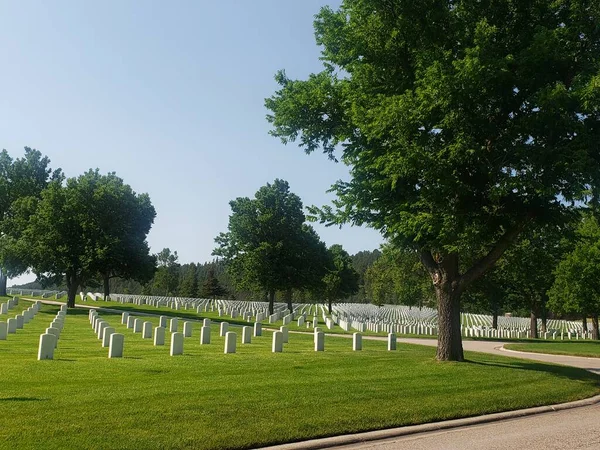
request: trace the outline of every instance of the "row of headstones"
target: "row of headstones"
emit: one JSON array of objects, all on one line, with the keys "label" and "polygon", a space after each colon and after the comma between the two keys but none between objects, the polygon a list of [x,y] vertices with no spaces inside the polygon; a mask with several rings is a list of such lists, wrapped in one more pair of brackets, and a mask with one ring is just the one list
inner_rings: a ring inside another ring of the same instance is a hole
[{"label": "row of headstones", "polygon": [[53,359],[54,351],[57,347],[60,334],[63,328],[67,312],[67,305],[62,305],[56,316],[48,328],[46,328],[45,333],[41,334],[40,336],[38,352],[38,360]]},{"label": "row of headstones", "polygon": [[[160,346],[165,345],[165,333],[167,325],[167,316],[159,316],[159,326],[153,329],[152,322],[133,317],[127,312],[123,312],[121,319],[121,323],[126,325],[128,329],[132,329],[134,333],[142,333],[142,339],[152,338],[154,330],[154,346]],[[192,336],[192,321],[183,321],[183,333],[178,332],[178,318],[170,318],[169,329],[171,333],[171,343],[170,352],[171,356],[183,354],[183,338]],[[109,357],[122,356],[122,338],[118,356],[114,355],[110,349],[114,332],[114,328],[108,326],[107,322],[99,318],[97,313],[94,309],[90,314],[90,321],[98,339],[102,339],[103,347],[109,346]],[[237,334],[228,331],[228,322],[222,322],[220,326],[220,336],[225,337],[225,353],[235,353]],[[210,344],[211,323],[210,319],[204,319],[201,330],[200,345]],[[252,327],[246,326],[242,330],[242,343],[247,344],[251,343]],[[254,336],[262,336],[262,323],[254,323]]]},{"label": "row of headstones", "polygon": [[115,327],[110,327],[108,322],[101,319],[96,310],[90,310],[89,315],[89,321],[97,337],[102,343],[102,347],[109,347],[108,358],[119,358],[123,356],[124,340],[124,335],[116,332]]},{"label": "row of headstones", "polygon": [[[10,318],[5,322],[0,322],[0,340],[6,340],[9,333],[10,334],[16,334],[18,329],[23,329],[25,325],[29,323],[35,316],[38,313],[42,303],[38,301],[21,313],[16,315],[14,318]],[[17,297],[15,297],[2,305],[7,306],[7,311],[17,305],[19,301]]]},{"label": "row of headstones", "polygon": [[18,301],[19,301],[18,297],[12,297],[14,298],[10,299],[6,302],[0,303],[0,314],[8,314],[9,310],[13,309],[15,307],[14,306],[18,305]]}]

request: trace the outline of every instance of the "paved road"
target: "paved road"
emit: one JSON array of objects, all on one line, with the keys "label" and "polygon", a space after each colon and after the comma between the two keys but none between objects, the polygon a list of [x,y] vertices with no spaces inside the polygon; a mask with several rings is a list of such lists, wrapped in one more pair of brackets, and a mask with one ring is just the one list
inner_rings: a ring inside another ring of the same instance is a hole
[{"label": "paved road", "polygon": [[600,446],[600,404],[597,405],[549,413],[487,424],[442,431],[438,431],[353,445],[332,447],[337,449],[386,450],[463,450],[480,449],[493,450],[522,449],[532,450],[565,449],[581,449],[598,450]]}]

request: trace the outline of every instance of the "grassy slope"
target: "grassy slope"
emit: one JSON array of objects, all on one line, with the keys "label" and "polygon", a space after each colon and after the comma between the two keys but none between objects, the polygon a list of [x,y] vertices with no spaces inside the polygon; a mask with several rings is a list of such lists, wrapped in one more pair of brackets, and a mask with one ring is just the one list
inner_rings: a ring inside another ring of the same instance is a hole
[{"label": "grassy slope", "polygon": [[325,353],[314,353],[311,336],[292,334],[283,354],[270,353],[271,334],[267,332],[249,345],[241,345],[238,333],[238,354],[223,355],[223,339],[217,336],[217,324],[213,325],[212,342],[210,346],[199,346],[199,325],[195,326],[193,337],[185,339],[185,355],[178,357],[168,357],[168,346],[160,348],[120,325],[120,316],[101,313],[103,318],[125,335],[125,358],[110,360],[91,329],[85,311],[70,311],[53,361],[35,361],[39,334],[48,326],[58,308],[45,305],[33,321],[6,341],[0,341],[0,380],[0,448],[240,448],[461,417],[583,398],[600,392],[600,378],[580,370],[467,352],[468,363],[438,363],[434,361],[435,348],[401,345],[397,352],[387,352],[385,342],[364,341],[364,352],[352,353],[350,339],[327,338]]},{"label": "grassy slope", "polygon": [[600,358],[600,341],[576,341],[542,342],[538,341],[529,343],[509,344],[504,347],[511,350],[528,352],[552,354],[591,357]]}]

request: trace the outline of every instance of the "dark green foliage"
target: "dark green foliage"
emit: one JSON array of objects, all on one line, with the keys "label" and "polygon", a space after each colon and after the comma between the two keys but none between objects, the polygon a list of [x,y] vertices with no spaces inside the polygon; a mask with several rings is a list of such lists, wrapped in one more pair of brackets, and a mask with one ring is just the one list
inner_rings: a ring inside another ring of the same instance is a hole
[{"label": "dark green foliage", "polygon": [[583,218],[577,230],[577,242],[574,248],[564,258],[555,270],[556,279],[552,287],[549,291],[549,307],[553,310],[560,313],[578,313],[586,317],[592,317],[592,322],[594,339],[599,339],[598,320],[600,313],[600,228],[596,217],[590,215]]},{"label": "dark green foliage", "polygon": [[179,296],[189,298],[194,298],[198,296],[198,282],[197,269],[196,264],[192,263],[181,266],[181,272],[179,284],[177,291]]},{"label": "dark green foliage", "polygon": [[429,276],[419,260],[418,254],[410,249],[395,247],[388,244],[383,246],[381,255],[367,270],[365,276],[367,295],[371,302],[376,305],[391,304],[399,304],[418,307],[435,305],[435,293]]},{"label": "dark green foliage", "polygon": [[[34,210],[30,206],[35,203],[34,199],[39,198],[42,191],[51,180],[62,180],[63,176],[60,169],[53,171],[48,167],[50,160],[34,149],[25,146],[25,154],[23,158],[12,159],[6,150],[0,151],[0,295],[6,295],[6,287],[7,275],[16,276],[26,271],[28,267],[16,246],[16,242],[21,235],[28,216],[22,214],[25,212],[29,214]],[[20,220],[16,220],[17,209],[21,215]]]},{"label": "dark green foliage", "polygon": [[176,296],[179,283],[179,275],[180,265],[178,262],[178,256],[176,251],[172,253],[169,248],[165,248],[155,256],[159,265],[152,282],[151,294],[155,295],[170,296]]},{"label": "dark green foliage", "polygon": [[200,294],[200,298],[207,298],[214,299],[218,297],[221,297],[227,294],[227,292],[220,284],[214,273],[214,270],[210,269],[208,275],[202,286]]},{"label": "dark green foliage", "polygon": [[30,197],[19,203],[14,219],[24,231],[15,245],[27,266],[32,268],[39,278],[58,284],[64,277],[69,295],[69,304],[73,305],[78,288],[94,281],[98,276],[106,281],[112,276],[150,278],[154,267],[153,259],[148,256],[145,237],[151,226],[155,213],[147,195],[136,196],[115,174],[101,175],[96,171],[91,170],[79,177],[68,179],[65,186],[58,180],[52,181],[42,193],[39,201]]},{"label": "dark green foliage", "polygon": [[[282,89],[266,101],[273,134],[284,142],[297,141],[308,153],[320,148],[332,159],[341,147],[341,161],[351,166],[351,181],[336,183],[332,189],[338,197],[333,206],[313,211],[328,223],[365,223],[379,230],[395,244],[416,249],[436,288],[440,321],[438,359],[463,360],[460,332],[460,297],[470,284],[487,272],[525,228],[566,221],[576,202],[599,188],[600,158],[600,6],[595,0],[554,1],[520,0],[440,2],[436,1],[403,2],[371,0],[344,0],[338,11],[325,6],[315,18],[316,42],[322,46],[323,71],[303,81],[292,80],[282,71],[275,77]],[[469,255],[470,265],[463,263],[461,255]]]},{"label": "dark green foliage", "polygon": [[324,297],[328,302],[329,313],[331,314],[333,301],[345,299],[358,292],[359,275],[353,267],[350,255],[338,244],[334,244],[328,249],[329,259],[327,266],[326,273],[322,279],[324,286]]},{"label": "dark green foliage", "polygon": [[238,287],[246,290],[268,292],[271,312],[276,290],[289,291],[288,301],[291,302],[291,290],[295,289],[310,288],[318,285],[324,274],[326,249],[312,228],[304,223],[305,219],[300,198],[296,195],[290,192],[288,182],[276,179],[273,184],[268,184],[257,191],[254,198],[238,198],[230,202],[232,213],[229,219],[228,231],[219,235],[216,239],[217,247],[213,253],[224,258],[229,273]]}]

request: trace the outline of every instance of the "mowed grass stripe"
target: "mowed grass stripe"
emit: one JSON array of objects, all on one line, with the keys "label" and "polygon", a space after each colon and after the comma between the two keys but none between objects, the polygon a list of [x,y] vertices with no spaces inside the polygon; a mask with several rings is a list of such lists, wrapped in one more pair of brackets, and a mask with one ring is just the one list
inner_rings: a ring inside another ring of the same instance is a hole
[{"label": "mowed grass stripe", "polygon": [[[241,345],[241,328],[231,328],[238,333],[237,354],[223,355],[224,339],[218,336],[218,324],[212,324],[211,345],[200,346],[200,324],[195,324],[192,337],[185,339],[184,356],[169,357],[170,332],[166,332],[166,346],[154,348],[152,339],[143,339],[120,323],[120,314],[99,313],[118,331],[125,334],[125,358],[109,360],[89,323],[87,311],[69,311],[54,361],[36,361],[39,335],[49,324],[59,307],[45,305],[34,321],[12,339],[0,342],[0,376],[3,381],[0,397],[0,447],[21,448],[250,448],[275,443],[426,422],[579,399],[600,393],[600,378],[581,370],[467,352],[468,363],[436,363],[434,348],[399,344],[397,352],[386,352],[386,342],[365,340],[363,352],[352,352],[350,339],[326,337],[325,352],[313,352],[313,335],[291,334],[282,354],[271,354],[272,333],[267,331],[249,344]],[[158,318],[142,318],[158,325]]]}]

